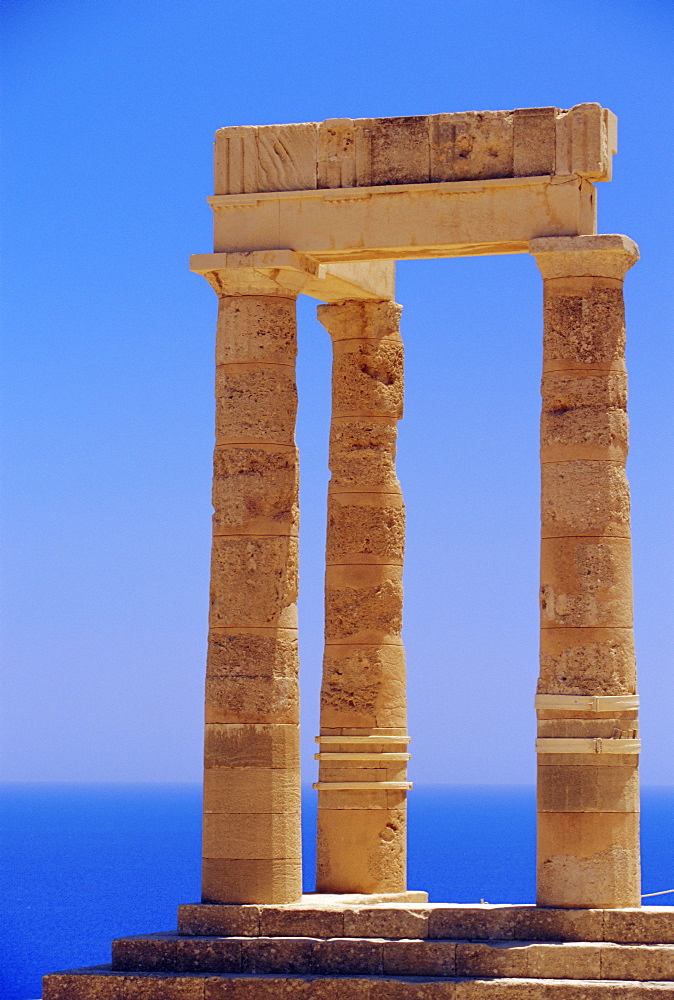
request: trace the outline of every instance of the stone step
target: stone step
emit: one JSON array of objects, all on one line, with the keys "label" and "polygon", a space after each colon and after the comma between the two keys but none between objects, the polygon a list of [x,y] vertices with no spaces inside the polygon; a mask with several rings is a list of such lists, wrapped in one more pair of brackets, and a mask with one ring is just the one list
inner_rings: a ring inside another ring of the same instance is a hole
[{"label": "stone step", "polygon": [[343,938],[283,937],[194,937],[165,933],[119,939],[113,942],[112,965],[118,971],[161,971],[165,972],[322,975],[382,975],[464,977],[492,977],[542,979],[641,981],[674,981],[674,945],[619,944],[604,942],[474,941],[430,939]]},{"label": "stone step", "polygon": [[509,977],[498,979],[415,977],[321,977],[290,975],[277,976],[191,975],[148,973],[131,974],[112,970],[110,965],[51,974],[43,979],[43,1000],[673,1000],[674,983],[621,981],[604,981],[516,978]]},{"label": "stone step", "polygon": [[382,904],[370,906],[338,901],[339,896],[311,898],[308,894],[301,903],[278,906],[219,904],[181,904],[178,913],[178,929],[181,934],[213,936],[269,937],[302,936],[318,938],[345,937],[423,938],[435,939],[559,941],[674,944],[674,907],[646,907],[620,910],[594,909],[575,910],[544,908],[531,905]]}]

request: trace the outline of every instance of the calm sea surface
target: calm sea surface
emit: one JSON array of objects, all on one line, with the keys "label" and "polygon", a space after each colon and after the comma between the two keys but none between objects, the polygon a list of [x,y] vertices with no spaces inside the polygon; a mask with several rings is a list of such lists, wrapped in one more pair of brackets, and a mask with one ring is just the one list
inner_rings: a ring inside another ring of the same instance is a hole
[{"label": "calm sea surface", "polygon": [[[123,935],[175,929],[177,904],[199,899],[200,827],[200,789],[195,786],[88,786],[0,785],[0,863],[2,900],[0,938],[0,1000],[31,1000],[41,995],[40,977],[44,972],[109,962],[111,939]],[[409,799],[409,888],[427,890],[432,901],[471,902],[532,902],[534,898],[535,792],[529,787],[416,787]],[[642,799],[643,893],[674,888],[674,789],[645,789]],[[305,890],[313,889],[315,797],[309,789],[304,797]],[[652,901],[673,905],[674,894]]]}]

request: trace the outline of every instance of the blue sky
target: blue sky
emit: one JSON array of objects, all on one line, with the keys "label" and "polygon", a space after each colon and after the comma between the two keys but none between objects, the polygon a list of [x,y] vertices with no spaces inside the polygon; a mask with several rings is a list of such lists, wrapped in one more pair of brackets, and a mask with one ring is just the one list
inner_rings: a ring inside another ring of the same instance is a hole
[{"label": "blue sky", "polygon": [[[2,775],[14,781],[196,781],[200,779],[210,520],[215,294],[188,270],[188,255],[211,250],[212,135],[219,126],[601,102],[619,115],[619,147],[612,183],[599,185],[599,231],[625,233],[641,244],[642,260],[627,277],[636,617],[641,690],[644,782],[674,784],[672,629],[674,624],[672,242],[672,11],[664,0],[576,2],[403,2],[399,0],[248,2],[4,0],[0,12],[4,54],[3,273],[3,667]],[[534,692],[537,673],[538,455],[541,282],[532,258],[521,256],[401,263],[397,280],[407,354],[406,416],[400,432],[399,469],[408,507],[405,628],[409,667],[412,776],[417,782],[533,782]],[[316,321],[314,300],[300,300],[300,444],[302,460],[301,612],[304,779],[313,781],[322,639],[322,589],[330,357],[328,336]]]}]

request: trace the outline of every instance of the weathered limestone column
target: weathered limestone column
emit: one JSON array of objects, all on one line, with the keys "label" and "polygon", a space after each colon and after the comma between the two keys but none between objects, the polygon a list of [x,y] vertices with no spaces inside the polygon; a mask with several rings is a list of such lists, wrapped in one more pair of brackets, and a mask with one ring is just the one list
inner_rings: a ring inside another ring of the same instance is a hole
[{"label": "weathered limestone column", "polygon": [[294,437],[297,399],[295,379],[297,290],[243,270],[223,269],[205,274],[220,295],[216,355],[216,435],[213,488],[214,511],[206,709],[203,856],[203,901],[210,902],[251,903],[285,903],[301,897],[301,872],[297,614],[298,461]]},{"label": "weathered limestone column", "polygon": [[638,759],[636,677],[632,629],[632,595],[629,491],[625,473],[628,428],[626,410],[625,332],[622,285],[625,273],[638,259],[637,245],[622,235],[535,239],[529,245],[544,278],[544,350],[541,440],[542,484],[541,615],[541,663],[536,704],[538,716],[538,819],[537,904],[560,907],[631,907],[640,905]]},{"label": "weathered limestone column", "polygon": [[325,651],[322,686],[318,793],[317,892],[389,893],[406,891],[406,792],[411,786],[406,779],[407,750],[405,661],[402,639],[402,570],[404,546],[404,503],[395,470],[395,441],[403,404],[403,347],[399,331],[400,306],[391,301],[345,302],[318,307],[318,317],[332,338],[334,354],[327,541]]}]

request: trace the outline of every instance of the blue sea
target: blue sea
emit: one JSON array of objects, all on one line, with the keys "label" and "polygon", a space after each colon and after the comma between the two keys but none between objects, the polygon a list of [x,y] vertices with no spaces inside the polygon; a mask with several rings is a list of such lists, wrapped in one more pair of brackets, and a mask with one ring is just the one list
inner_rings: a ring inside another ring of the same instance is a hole
[{"label": "blue sea", "polygon": [[[116,785],[92,786],[0,785],[1,816],[0,860],[3,925],[0,929],[0,999],[33,1000],[41,995],[41,977],[45,972],[109,962],[111,939],[124,935],[175,929],[177,904],[199,900],[201,794],[199,786]],[[432,901],[471,902],[533,902],[535,890],[535,791],[528,787],[416,786],[409,798],[409,888],[427,890]],[[653,788],[642,793],[643,893],[674,888],[674,789]],[[314,840],[316,795],[309,789],[305,792],[303,817],[305,890],[312,891],[315,868]],[[674,893],[651,901],[673,905]]]}]

